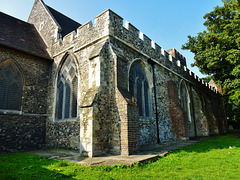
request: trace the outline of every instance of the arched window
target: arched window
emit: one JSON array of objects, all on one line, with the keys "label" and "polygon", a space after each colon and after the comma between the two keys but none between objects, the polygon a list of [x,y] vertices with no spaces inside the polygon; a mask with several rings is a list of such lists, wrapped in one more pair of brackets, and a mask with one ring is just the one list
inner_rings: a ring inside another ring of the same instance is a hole
[{"label": "arched window", "polygon": [[144,69],[143,68],[138,62],[134,62],[131,67],[129,75],[129,90],[132,96],[133,96],[137,99],[137,103],[139,108],[139,116],[145,117],[149,117],[150,115],[149,93],[149,86]]},{"label": "arched window", "polygon": [[21,110],[22,97],[23,87],[23,82],[21,74],[19,69],[13,62],[9,61],[0,65],[0,109],[11,110]]},{"label": "arched window", "polygon": [[77,100],[78,84],[77,67],[75,61],[68,56],[61,68],[58,74],[57,85],[57,91],[56,112],[56,119],[61,120],[63,119],[74,118],[77,116]]},{"label": "arched window", "polygon": [[187,115],[189,121],[191,121],[190,108],[190,99],[186,85],[183,81],[182,81],[180,85],[180,102],[183,109]]},{"label": "arched window", "polygon": [[181,102],[180,100],[182,108],[187,112],[188,111],[187,108],[188,99],[187,96],[187,91],[185,85],[181,84],[180,92],[181,96]]},{"label": "arched window", "polygon": [[205,99],[203,95],[200,95],[201,104],[201,108],[204,113],[205,111]]}]

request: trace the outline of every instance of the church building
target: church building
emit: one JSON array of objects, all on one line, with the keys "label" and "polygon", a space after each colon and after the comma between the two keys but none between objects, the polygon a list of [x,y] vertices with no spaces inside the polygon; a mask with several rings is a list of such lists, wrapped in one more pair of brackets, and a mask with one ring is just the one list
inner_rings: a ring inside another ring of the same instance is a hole
[{"label": "church building", "polygon": [[136,153],[144,146],[174,141],[181,141],[199,137],[222,134],[226,133],[226,122],[223,98],[215,89],[198,77],[186,67],[186,58],[175,49],[165,50],[128,22],[123,25],[123,18],[109,9],[95,17],[94,24],[90,21],[84,24],[80,24],[45,4],[42,0],[35,0],[28,22],[20,20],[0,12],[0,153],[23,151],[47,148],[60,148],[78,150],[80,155],[92,157],[106,154],[129,155]]}]

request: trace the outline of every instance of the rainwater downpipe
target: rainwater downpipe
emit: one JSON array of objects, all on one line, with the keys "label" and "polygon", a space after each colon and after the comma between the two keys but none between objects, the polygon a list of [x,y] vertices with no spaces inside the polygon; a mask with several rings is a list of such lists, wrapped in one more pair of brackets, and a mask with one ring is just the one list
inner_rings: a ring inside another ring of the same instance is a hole
[{"label": "rainwater downpipe", "polygon": [[156,126],[157,132],[157,143],[160,144],[159,131],[159,126],[158,113],[157,102],[156,89],[155,80],[156,82],[155,75],[155,71],[154,66],[155,68],[155,63],[150,57],[148,60],[148,63],[152,65],[153,81],[154,97],[155,102],[155,106],[156,112],[155,111],[156,119],[156,124],[157,128]]}]

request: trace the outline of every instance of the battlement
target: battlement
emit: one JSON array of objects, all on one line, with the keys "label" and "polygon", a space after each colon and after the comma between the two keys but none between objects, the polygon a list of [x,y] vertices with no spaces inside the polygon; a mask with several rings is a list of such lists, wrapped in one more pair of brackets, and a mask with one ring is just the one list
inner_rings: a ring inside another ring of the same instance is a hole
[{"label": "battlement", "polygon": [[186,63],[186,58],[181,54],[174,48],[167,50],[168,53],[172,55],[175,59],[180,60],[180,61],[184,66],[188,65]]},{"label": "battlement", "polygon": [[[75,51],[82,48],[87,46],[92,43],[97,41],[100,40],[108,35],[109,35],[109,25],[110,21],[109,18],[110,18],[109,14],[110,10],[107,10],[95,17],[94,22],[90,21],[82,25],[75,30],[71,32],[63,37],[59,36],[55,36],[55,42],[51,48],[50,46],[50,51],[53,57],[54,57],[70,48],[74,48]],[[58,29],[56,29],[56,32],[58,32]]]},{"label": "battlement", "polygon": [[148,58],[152,58],[158,63],[170,70],[179,74],[185,74],[182,76],[188,79],[192,79],[199,84],[203,86],[207,86],[211,90],[217,93],[215,89],[208,84],[207,84],[193,73],[186,67],[186,58],[177,51],[173,49],[166,51],[154,41],[152,40],[146,35],[139,30],[133,25],[130,22],[126,21],[123,24],[123,18],[119,16],[119,15],[108,9],[99,15],[94,18],[94,24],[90,21],[81,26],[76,30],[68,34],[62,38],[58,39],[51,50],[53,55],[59,53],[59,47],[60,45],[62,50],[65,50],[71,46],[71,44],[75,44],[73,47],[75,51],[84,47],[91,43],[96,42],[100,40],[109,36],[121,41],[128,46],[137,50],[141,53]]},{"label": "battlement", "polygon": [[115,13],[109,10],[110,20],[110,24],[112,31],[110,31],[110,35],[125,43],[125,44],[138,50],[144,55],[148,58],[150,58],[154,59],[157,63],[161,64],[166,67],[166,68],[175,72],[182,75],[188,79],[193,79],[193,83],[194,82],[202,86],[206,86],[207,87],[214,92],[217,93],[217,91],[211,86],[207,83],[206,83],[196,75],[189,70],[186,65],[186,58],[175,49],[174,48],[170,50],[166,51],[159,45],[154,41],[129,22],[127,21],[126,20],[124,24],[123,22],[123,18],[119,16]]}]

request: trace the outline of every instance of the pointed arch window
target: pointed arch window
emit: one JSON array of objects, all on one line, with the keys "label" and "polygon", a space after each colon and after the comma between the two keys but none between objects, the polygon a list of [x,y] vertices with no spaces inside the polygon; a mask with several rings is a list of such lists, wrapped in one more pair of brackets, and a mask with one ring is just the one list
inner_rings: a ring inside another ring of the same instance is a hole
[{"label": "pointed arch window", "polygon": [[19,69],[15,63],[9,61],[5,63],[2,63],[2,65],[0,65],[0,109],[9,110],[21,110],[22,97],[23,89],[23,81],[22,76]]},{"label": "pointed arch window", "polygon": [[56,111],[56,119],[59,120],[67,119],[72,118],[76,118],[77,116],[77,100],[78,84],[77,67],[75,61],[69,56],[68,56],[61,68],[58,74],[57,85],[57,90]]},{"label": "pointed arch window", "polygon": [[181,105],[183,109],[187,112],[189,110],[187,109],[188,105],[187,107],[188,102],[187,91],[186,87],[182,82],[180,89],[181,101]]},{"label": "pointed arch window", "polygon": [[186,114],[187,112],[188,121],[191,122],[191,118],[190,105],[190,99],[187,87],[184,81],[182,81],[180,85],[180,100],[181,106],[185,112]]},{"label": "pointed arch window", "polygon": [[142,117],[149,117],[150,115],[150,111],[149,92],[149,86],[144,69],[143,68],[139,62],[136,62],[132,64],[129,75],[129,91],[133,97],[134,96],[137,100],[137,102],[139,109],[139,116]]}]

